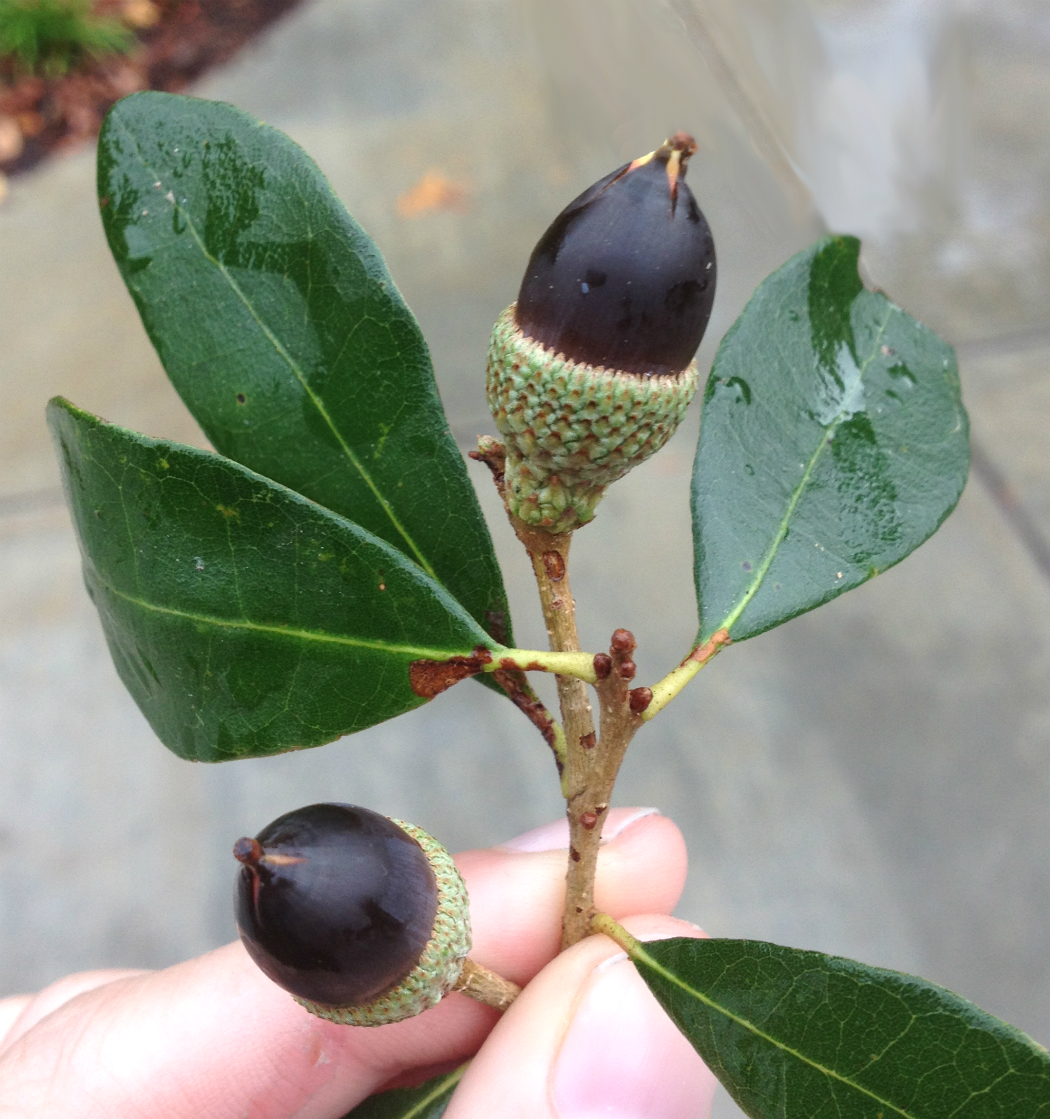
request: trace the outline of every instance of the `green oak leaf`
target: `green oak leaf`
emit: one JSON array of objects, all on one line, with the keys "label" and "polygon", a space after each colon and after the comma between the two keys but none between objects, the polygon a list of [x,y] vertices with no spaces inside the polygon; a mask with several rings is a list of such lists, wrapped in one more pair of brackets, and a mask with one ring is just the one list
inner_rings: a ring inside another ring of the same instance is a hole
[{"label": "green oak leaf", "polygon": [[1050,1055],[1026,1035],[951,992],[922,979],[833,956],[747,940],[675,938],[630,946],[629,953],[652,992],[742,1109],[751,1119],[1046,1119],[1050,1114]]},{"label": "green oak leaf", "polygon": [[880,293],[865,290],[857,273],[859,242],[852,237],[827,237],[794,257],[761,284],[719,347],[705,392],[692,489],[695,571],[700,618],[698,645],[723,628],[736,640],[754,636],[861,584],[907,556],[937,529],[959,500],[968,473],[968,428],[953,349]]},{"label": "green oak leaf", "polygon": [[392,1089],[368,1098],[346,1115],[343,1119],[439,1119],[444,1115],[453,1093],[468,1066],[464,1064],[451,1072],[433,1078],[413,1088]]},{"label": "green oak leaf", "polygon": [[68,501],[79,537],[86,585],[99,614],[119,674],[160,739],[180,757],[217,762],[318,745],[408,711],[425,701],[409,687],[410,662],[468,654],[479,645],[500,649],[450,594],[402,553],[359,526],[263,476],[216,454],[144,436],[104,422],[57,397],[48,405],[48,420],[57,446]]},{"label": "green oak leaf", "polygon": [[218,452],[332,509],[393,545],[446,587],[496,641],[511,644],[508,606],[493,548],[471,481],[443,414],[425,341],[372,241],[347,212],[314,162],[290,138],[227,104],[157,92],[141,92],[116,103],[104,122],[98,144],[98,187],[102,219],[110,248],[154,346],[175,387]]}]

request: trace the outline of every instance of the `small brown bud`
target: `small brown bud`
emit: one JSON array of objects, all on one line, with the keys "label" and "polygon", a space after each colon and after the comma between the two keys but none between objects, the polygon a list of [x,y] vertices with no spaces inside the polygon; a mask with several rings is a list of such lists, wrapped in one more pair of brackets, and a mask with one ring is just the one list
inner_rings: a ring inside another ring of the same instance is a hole
[{"label": "small brown bud", "polygon": [[633,652],[637,645],[634,635],[626,629],[620,628],[613,633],[611,640],[611,651],[617,653],[628,653]]},{"label": "small brown bud", "polygon": [[629,694],[629,702],[630,710],[636,715],[642,714],[648,707],[652,700],[652,689],[643,686],[631,690]]}]

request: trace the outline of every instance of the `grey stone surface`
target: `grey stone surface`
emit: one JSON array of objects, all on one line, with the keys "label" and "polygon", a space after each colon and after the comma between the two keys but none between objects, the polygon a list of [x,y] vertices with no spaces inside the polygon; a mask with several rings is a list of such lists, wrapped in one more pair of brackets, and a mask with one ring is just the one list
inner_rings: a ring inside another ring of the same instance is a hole
[{"label": "grey stone surface", "polygon": [[[909,561],[825,608],[725,653],[633,744],[616,799],[658,805],[682,825],[694,859],[680,913],[715,932],[820,948],[928,975],[1050,1042],[1050,960],[1044,932],[1050,901],[1050,582],[1007,506],[1012,499],[1034,531],[1050,537],[1050,392],[1047,388],[1050,204],[1045,168],[1050,36],[1041,4],[972,2],[936,25],[938,71],[920,35],[915,55],[939,81],[963,81],[972,111],[955,185],[913,189],[919,225],[894,227],[895,200],[869,235],[867,264],[893,295],[957,341],[976,441],[1007,493],[976,476],[947,526]],[[283,811],[318,798],[350,799],[416,821],[455,848],[491,843],[560,813],[546,748],[508,703],[467,683],[411,715],[312,752],[216,767],[186,765],[162,749],[116,678],[79,575],[75,541],[60,503],[41,410],[53,392],[147,433],[204,443],[162,373],[107,253],[94,209],[92,153],[82,151],[15,182],[0,215],[0,304],[2,315],[0,450],[0,992],[32,989],[71,969],[119,964],[162,966],[231,937],[229,844]],[[489,327],[514,294],[529,248],[559,206],[618,161],[647,150],[668,126],[692,128],[704,145],[690,176],[719,240],[721,288],[704,361],[756,282],[820,230],[823,210],[771,169],[749,137],[738,97],[718,83],[680,21],[689,5],[613,2],[600,25],[584,1],[314,0],[195,91],[231,101],[289,131],[318,161],[352,211],[377,240],[431,343],[443,399],[462,446],[493,428],[483,403],[482,368]],[[573,562],[584,646],[599,648],[618,624],[638,634],[640,679],[659,677],[686,651],[695,626],[687,506],[696,411],[664,452],[610,490],[596,522],[578,535]],[[705,6],[728,58],[750,57],[765,86],[741,64],[743,90],[776,132],[790,88],[768,67],[772,7],[756,2]],[[506,573],[520,644],[543,641],[526,566],[481,469],[471,466]],[[465,186],[466,208],[401,218],[396,200],[431,169]],[[885,17],[893,5],[839,4],[834,19]],[[802,3],[784,6],[801,43],[817,34]],[[961,40],[961,75],[946,64]]]}]

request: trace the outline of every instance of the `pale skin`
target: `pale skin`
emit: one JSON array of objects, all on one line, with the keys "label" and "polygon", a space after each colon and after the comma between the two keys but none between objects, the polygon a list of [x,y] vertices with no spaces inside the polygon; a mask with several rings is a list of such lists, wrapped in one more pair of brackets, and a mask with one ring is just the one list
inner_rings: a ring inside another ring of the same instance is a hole
[{"label": "pale skin", "polygon": [[[657,1006],[615,944],[597,935],[559,955],[567,827],[554,824],[504,846],[466,852],[456,857],[469,888],[474,939],[473,959],[528,987],[504,1016],[462,995],[450,995],[434,1010],[405,1022],[372,1030],[335,1025],[309,1015],[254,967],[238,942],[162,971],[100,971],[68,976],[38,994],[0,1000],[0,1119],[337,1119],[373,1092],[396,1083],[414,1083],[476,1055],[445,1116],[451,1119],[590,1119],[596,1115],[637,1119],[706,1119],[715,1081]],[[596,877],[596,903],[640,939],[703,935],[695,927],[669,917],[684,885],[687,852],[675,824],[656,813],[618,808],[610,812]]]}]

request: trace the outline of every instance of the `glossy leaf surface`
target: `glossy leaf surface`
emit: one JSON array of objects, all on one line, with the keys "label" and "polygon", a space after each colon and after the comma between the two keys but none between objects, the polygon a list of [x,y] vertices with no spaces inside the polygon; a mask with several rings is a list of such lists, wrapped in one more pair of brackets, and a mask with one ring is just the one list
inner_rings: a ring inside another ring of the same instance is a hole
[{"label": "glossy leaf surface", "polygon": [[1050,1056],[1026,1035],[941,987],[911,976],[868,966],[847,959],[755,941],[678,938],[647,943],[632,957],[653,993],[747,1115],[755,1119],[1042,1119],[1050,1115]]},{"label": "glossy leaf surface", "polygon": [[968,422],[962,403],[954,353],[945,342],[878,293],[864,289],[857,272],[859,241],[848,237],[828,237],[791,259],[760,286],[720,346],[705,392],[692,495],[696,582],[700,615],[699,642],[725,627],[736,641],[758,634],[855,587],[904,558],[934,532],[957,503],[968,472]]},{"label": "glossy leaf surface", "polygon": [[448,592],[388,544],[336,514],[221,456],[142,436],[109,424],[57,398],[47,412],[62,467],[67,497],[79,536],[87,588],[97,607],[118,672],[160,739],[180,757],[210,761],[255,756],[324,743],[407,711],[423,702],[409,687],[409,662],[421,658],[445,659],[491,641]]},{"label": "glossy leaf surface", "polygon": [[425,341],[372,242],[344,208],[313,161],[288,137],[226,104],[148,91],[120,101],[107,117],[98,142],[98,188],[103,222],[110,248],[170,379],[218,451],[347,517],[399,549],[447,587],[481,625],[503,644],[510,644],[506,600],[492,544],[464,464],[444,418]]},{"label": "glossy leaf surface", "polygon": [[451,1072],[435,1077],[413,1088],[393,1089],[368,1098],[346,1115],[343,1119],[439,1119],[444,1115],[455,1089],[465,1072],[467,1064]]}]

